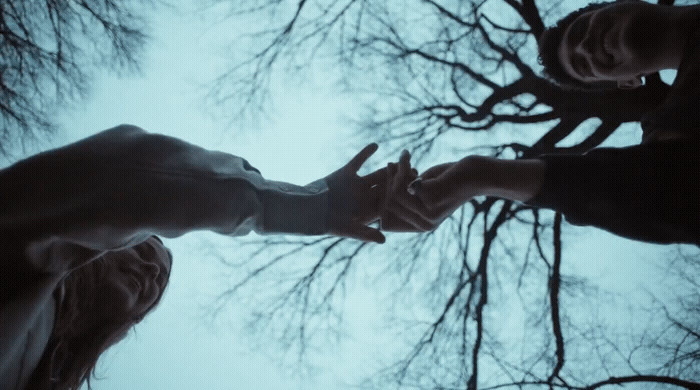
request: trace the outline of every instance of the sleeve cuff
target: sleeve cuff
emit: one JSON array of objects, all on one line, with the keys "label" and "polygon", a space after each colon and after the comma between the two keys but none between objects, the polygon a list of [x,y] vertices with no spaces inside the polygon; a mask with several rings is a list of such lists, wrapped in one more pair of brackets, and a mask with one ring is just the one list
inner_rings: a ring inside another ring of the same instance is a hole
[{"label": "sleeve cuff", "polygon": [[303,187],[299,187],[286,183],[274,182],[262,192],[263,206],[263,225],[258,233],[265,234],[282,233],[304,235],[320,235],[328,232],[327,220],[329,207],[328,190],[324,180],[320,180]]}]

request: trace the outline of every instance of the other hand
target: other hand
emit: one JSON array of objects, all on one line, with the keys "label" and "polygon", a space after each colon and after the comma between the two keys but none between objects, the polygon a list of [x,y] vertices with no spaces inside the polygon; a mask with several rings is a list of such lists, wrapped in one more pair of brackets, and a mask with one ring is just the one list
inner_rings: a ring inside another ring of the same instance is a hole
[{"label": "other hand", "polygon": [[382,216],[381,226],[383,230],[393,231],[412,232],[430,231],[436,228],[459,207],[476,195],[475,187],[465,172],[470,159],[433,166],[418,176],[409,175],[409,156],[403,154],[392,180],[391,190],[387,197],[386,211]]}]

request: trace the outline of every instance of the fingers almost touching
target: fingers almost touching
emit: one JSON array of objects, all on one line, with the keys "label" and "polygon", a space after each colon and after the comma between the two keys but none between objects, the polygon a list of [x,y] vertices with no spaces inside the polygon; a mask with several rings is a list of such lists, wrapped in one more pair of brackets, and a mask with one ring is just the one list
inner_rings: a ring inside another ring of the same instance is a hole
[{"label": "fingers almost touching", "polygon": [[[382,223],[382,229],[392,231],[419,232],[432,230],[437,226],[435,213],[431,210],[417,197],[412,195],[407,191],[408,187],[408,183],[414,180],[416,176],[408,164],[408,154],[404,153],[398,165],[389,163],[388,170],[387,187],[386,191],[387,195],[384,201],[384,210],[381,215]],[[395,174],[390,174],[395,170]]]}]

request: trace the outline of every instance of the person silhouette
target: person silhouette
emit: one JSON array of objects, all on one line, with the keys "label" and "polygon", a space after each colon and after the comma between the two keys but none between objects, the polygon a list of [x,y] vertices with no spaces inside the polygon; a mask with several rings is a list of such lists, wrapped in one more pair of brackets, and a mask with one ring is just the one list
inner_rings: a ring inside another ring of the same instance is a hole
[{"label": "person silhouette", "polygon": [[158,304],[169,280],[173,257],[158,236],[177,237],[191,231],[206,230],[232,236],[244,235],[252,231],[262,234],[336,235],[372,242],[384,242],[383,233],[368,225],[380,218],[388,170],[383,168],[360,178],[356,172],[377,149],[377,144],[369,144],[345,166],[324,178],[305,186],[267,180],[244,159],[221,152],[207,150],[172,137],[149,133],[135,126],[121,125],[69,145],[32,156],[0,171],[0,240],[3,248],[2,271],[0,275],[0,389],[78,389],[89,378],[100,355],[109,347],[120,340]]},{"label": "person silhouette", "polygon": [[390,173],[386,210],[382,218],[382,230],[423,231],[434,229],[457,208],[473,197],[483,195],[498,197],[562,212],[571,224],[595,226],[631,239],[655,243],[686,243],[700,245],[700,71],[700,6],[673,7],[634,1],[592,4],[561,19],[555,26],[545,30],[538,43],[545,74],[564,88],[634,88],[641,85],[644,76],[666,69],[677,69],[678,73],[663,104],[641,120],[644,136],[641,144],[622,148],[595,148],[581,155],[545,155],[530,159],[508,160],[477,156],[468,156],[458,161],[434,166],[419,175],[412,173],[408,154],[404,155]]}]

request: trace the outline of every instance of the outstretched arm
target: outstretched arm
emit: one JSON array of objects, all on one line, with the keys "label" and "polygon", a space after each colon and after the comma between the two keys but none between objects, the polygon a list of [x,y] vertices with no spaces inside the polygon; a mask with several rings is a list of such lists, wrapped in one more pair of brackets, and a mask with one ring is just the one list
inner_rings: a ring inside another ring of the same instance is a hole
[{"label": "outstretched arm", "polygon": [[[282,233],[299,234],[339,234],[372,241],[380,241],[381,234],[367,230],[359,231],[358,225],[378,218],[379,196],[386,177],[381,171],[363,178],[356,175],[357,168],[376,150],[376,145],[368,147],[349,164],[327,178],[302,186],[266,180],[243,159],[229,154],[204,149],[172,137],[148,133],[134,126],[122,125],[61,148],[45,152],[21,161],[0,172],[0,184],[4,198],[0,221],[0,230],[28,238],[32,241],[68,243],[96,251],[111,250],[132,246],[153,235],[176,237],[194,230],[209,230],[228,235],[241,235],[254,231],[264,234]],[[349,209],[339,198],[355,201],[364,208]]]},{"label": "outstretched arm", "polygon": [[399,162],[387,208],[387,214],[382,219],[382,229],[393,231],[426,231],[433,230],[458,208],[475,196],[492,196],[522,202],[529,200],[536,195],[543,183],[546,163],[538,159],[520,160],[503,160],[480,156],[469,156],[455,162],[437,165],[427,170],[417,177],[411,175],[408,154],[404,154]]},{"label": "outstretched arm", "polygon": [[[382,218],[382,229],[400,231],[424,231],[434,229],[457,208],[474,196],[485,195],[523,202],[535,207],[551,209],[563,213],[571,224],[597,227],[630,239],[664,244],[673,243],[686,243],[698,245],[700,234],[700,208],[697,201],[700,197],[700,189],[698,173],[700,139],[690,139],[639,145],[623,148],[596,148],[583,155],[544,155],[537,159],[525,160],[501,160],[485,157],[471,156],[454,163],[438,165],[424,172],[418,186],[406,183],[392,190],[388,208],[389,218]],[[415,197],[407,191],[413,187]],[[401,182],[400,175],[394,175],[395,179]]]}]

